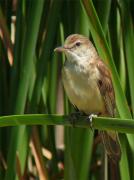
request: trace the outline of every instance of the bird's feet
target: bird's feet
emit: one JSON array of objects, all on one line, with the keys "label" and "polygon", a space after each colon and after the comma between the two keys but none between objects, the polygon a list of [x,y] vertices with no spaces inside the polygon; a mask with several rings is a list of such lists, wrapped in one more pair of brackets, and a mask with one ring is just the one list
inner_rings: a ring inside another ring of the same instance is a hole
[{"label": "bird's feet", "polygon": [[86,119],[86,120],[88,123],[91,129],[92,130],[93,130],[92,119],[93,118],[99,116],[96,114],[90,114]]},{"label": "bird's feet", "polygon": [[78,112],[74,112],[69,115],[69,120],[73,127],[75,127],[75,124],[79,118],[81,116],[86,115],[82,112],[80,111]]}]

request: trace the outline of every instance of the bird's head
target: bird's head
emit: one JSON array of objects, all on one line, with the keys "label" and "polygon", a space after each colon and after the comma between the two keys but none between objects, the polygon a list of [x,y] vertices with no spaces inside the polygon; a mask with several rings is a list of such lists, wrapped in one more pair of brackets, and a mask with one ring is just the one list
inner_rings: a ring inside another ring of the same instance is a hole
[{"label": "bird's head", "polygon": [[97,53],[93,45],[90,40],[86,37],[82,35],[77,34],[73,34],[67,37],[63,46],[55,48],[56,53],[57,52],[61,52],[65,53],[65,54],[67,58],[67,60],[75,62],[73,61],[79,61],[88,60],[88,61],[94,58],[97,54]]}]

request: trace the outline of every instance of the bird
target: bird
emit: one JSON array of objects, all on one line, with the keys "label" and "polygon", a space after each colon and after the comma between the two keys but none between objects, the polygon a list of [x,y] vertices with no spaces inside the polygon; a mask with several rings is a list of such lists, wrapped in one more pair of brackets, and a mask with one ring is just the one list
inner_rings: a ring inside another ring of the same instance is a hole
[{"label": "bird", "polygon": [[[84,113],[89,116],[93,115],[97,115],[109,117],[115,117],[116,107],[115,94],[112,81],[110,69],[108,67],[102,60],[93,44],[89,39],[89,38],[79,34],[71,34],[66,38],[63,46],[58,47],[53,51],[57,52],[64,53],[66,57],[65,63],[62,68],[62,80],[65,91],[70,101],[79,111]],[[121,158],[121,151],[120,144],[117,132],[113,131],[100,131],[101,137],[108,156],[113,162],[119,162]]]}]

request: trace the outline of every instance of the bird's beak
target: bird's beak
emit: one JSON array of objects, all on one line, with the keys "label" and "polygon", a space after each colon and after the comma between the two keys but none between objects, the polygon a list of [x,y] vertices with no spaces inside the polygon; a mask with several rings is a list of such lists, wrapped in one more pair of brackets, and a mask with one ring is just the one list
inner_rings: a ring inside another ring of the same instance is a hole
[{"label": "bird's beak", "polygon": [[54,49],[54,52],[64,52],[65,50],[66,49],[62,46],[60,47],[58,47]]}]

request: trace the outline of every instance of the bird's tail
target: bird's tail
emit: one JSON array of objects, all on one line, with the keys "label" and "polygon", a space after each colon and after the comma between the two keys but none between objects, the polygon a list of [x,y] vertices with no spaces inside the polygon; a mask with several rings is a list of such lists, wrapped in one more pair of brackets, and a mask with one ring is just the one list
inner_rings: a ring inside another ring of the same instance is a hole
[{"label": "bird's tail", "polygon": [[101,133],[102,140],[106,150],[106,152],[108,156],[113,162],[117,163],[121,158],[121,150],[119,141],[118,134],[116,132],[108,131],[110,132],[104,131],[99,132]]}]

